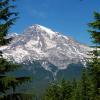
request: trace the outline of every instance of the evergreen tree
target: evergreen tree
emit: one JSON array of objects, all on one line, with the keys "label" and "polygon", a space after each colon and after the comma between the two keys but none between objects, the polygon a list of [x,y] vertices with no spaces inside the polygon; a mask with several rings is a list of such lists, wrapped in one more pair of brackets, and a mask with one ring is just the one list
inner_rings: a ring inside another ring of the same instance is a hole
[{"label": "evergreen tree", "polygon": [[[9,29],[11,26],[11,25],[15,24],[16,18],[17,20],[17,14],[18,16],[17,12],[15,12],[12,10],[16,7],[14,6],[9,4],[11,0],[5,0],[0,0],[0,45],[4,45],[8,43],[10,39],[6,39],[5,37],[8,33]],[[12,0],[12,1],[16,1],[14,0]]]},{"label": "evergreen tree", "polygon": [[87,68],[84,68],[83,71],[81,79],[81,83],[80,81],[81,85],[80,89],[81,87],[80,93],[81,91],[81,100],[94,100],[93,90],[93,86],[90,79],[89,78],[88,71],[87,73]]},{"label": "evergreen tree", "polygon": [[60,97],[61,93],[60,95],[60,90],[58,84],[54,83],[53,83],[51,84],[50,84],[46,91],[46,92],[42,98],[42,100],[61,100]]},{"label": "evergreen tree", "polygon": [[82,100],[81,97],[81,82],[79,81],[78,80],[77,85],[75,92],[74,97],[72,95],[73,99],[71,100]]},{"label": "evergreen tree", "polygon": [[72,94],[72,85],[70,81],[66,82],[65,80],[62,80],[60,85],[60,89],[61,99],[59,100],[71,100]]},{"label": "evergreen tree", "polygon": [[[11,73],[10,72],[15,70],[15,72],[18,68],[22,67],[20,65],[12,63],[13,62],[8,62],[7,60],[2,57],[2,53],[0,50],[0,100],[27,100],[25,99],[21,99],[24,94],[25,96],[23,97],[27,96],[31,96],[30,95],[29,93],[20,92],[16,92],[16,87],[17,87],[22,84],[26,82],[27,81],[31,80],[31,79],[28,75],[27,77],[21,76],[15,76],[15,75],[13,76],[7,73]],[[0,0],[0,44],[1,46],[6,44],[10,42],[9,41],[12,39],[7,39],[6,37],[9,31],[10,27],[14,24],[15,24],[15,22],[17,18],[17,13],[12,10],[16,7],[12,5],[15,0]],[[29,99],[30,98],[26,99],[29,100]],[[14,92],[11,92],[12,91]]]},{"label": "evergreen tree", "polygon": [[72,89],[71,100],[80,100],[80,89],[79,91],[80,87],[80,84],[78,84],[79,82],[74,79],[73,78],[72,85]]},{"label": "evergreen tree", "polygon": [[93,55],[93,56],[90,63],[89,63],[91,75],[92,75],[92,80],[94,85],[95,99],[95,100],[99,100],[100,98],[100,61],[98,48],[100,47],[100,13],[95,12],[94,15],[95,21],[90,23],[89,22],[89,26],[93,29],[88,31],[92,34],[91,35],[93,42],[96,46],[94,47],[96,47],[94,51],[93,49],[93,53],[92,51]]},{"label": "evergreen tree", "polygon": [[100,13],[94,12],[94,15],[95,21],[90,23],[89,24],[90,27],[94,29],[92,30],[88,31],[91,32],[91,36],[93,40],[93,44],[94,43],[100,46]]},{"label": "evergreen tree", "polygon": [[72,86],[71,82],[67,82],[64,80],[63,79],[60,83],[56,83],[55,85],[55,83],[50,85],[47,89],[45,95],[44,95],[42,100],[71,100],[72,94]]}]

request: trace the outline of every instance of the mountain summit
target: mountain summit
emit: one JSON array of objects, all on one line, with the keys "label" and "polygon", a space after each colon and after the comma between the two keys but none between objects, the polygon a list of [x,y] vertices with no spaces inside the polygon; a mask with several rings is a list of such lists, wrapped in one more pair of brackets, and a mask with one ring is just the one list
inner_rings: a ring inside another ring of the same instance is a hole
[{"label": "mountain summit", "polygon": [[20,35],[16,35],[13,39],[10,44],[5,47],[0,47],[0,49],[1,51],[2,49],[4,58],[6,58],[10,60],[12,60],[17,63],[24,63],[24,64],[28,62],[32,63],[34,61],[41,61],[41,64],[44,69],[49,70],[51,69],[48,67],[48,63],[52,64],[58,68],[56,69],[66,69],[69,64],[73,63],[77,64],[76,63],[80,62],[84,64],[84,62],[87,56],[87,52],[91,49],[89,47],[82,44],[81,44],[73,39],[58,32],[53,31],[50,29],[40,25],[35,24],[37,25],[33,25],[28,28],[21,34]]}]

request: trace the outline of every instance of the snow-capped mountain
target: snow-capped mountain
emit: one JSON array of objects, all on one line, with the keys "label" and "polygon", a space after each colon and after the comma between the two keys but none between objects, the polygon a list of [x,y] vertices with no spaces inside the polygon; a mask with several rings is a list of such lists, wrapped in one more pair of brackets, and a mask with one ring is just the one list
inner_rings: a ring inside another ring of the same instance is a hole
[{"label": "snow-capped mountain", "polygon": [[84,64],[85,64],[85,60],[88,56],[87,53],[90,49],[89,47],[82,44],[81,44],[73,39],[58,32],[53,31],[50,29],[40,25],[33,25],[31,26],[25,30],[22,34],[18,35],[10,35],[13,36],[13,39],[10,44],[4,47],[0,47],[0,49],[1,51],[2,49],[4,58],[6,58],[10,60],[12,60],[18,63],[24,63],[31,62],[31,63],[36,60],[37,61],[41,61],[41,64],[43,68],[49,71],[52,69],[48,66],[48,63],[52,64],[58,68],[56,69],[66,69],[69,64],[73,63],[78,64],[76,63],[80,62]]},{"label": "snow-capped mountain", "polygon": [[7,38],[12,38],[17,36],[19,34],[15,33],[11,33],[7,35]]}]

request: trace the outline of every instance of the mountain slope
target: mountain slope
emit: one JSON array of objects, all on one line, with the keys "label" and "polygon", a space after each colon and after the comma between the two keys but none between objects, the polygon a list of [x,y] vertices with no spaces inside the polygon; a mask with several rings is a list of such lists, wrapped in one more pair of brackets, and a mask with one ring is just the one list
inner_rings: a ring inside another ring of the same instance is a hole
[{"label": "mountain slope", "polygon": [[58,68],[56,69],[66,69],[69,64],[74,63],[76,64],[80,62],[84,64],[86,58],[87,56],[88,58],[87,53],[90,49],[90,48],[86,46],[79,43],[73,39],[58,32],[52,31],[52,30],[40,25],[33,25],[31,26],[25,30],[22,34],[18,35],[15,36],[9,45],[5,47],[1,47],[0,50],[4,51],[3,52],[3,56],[8,59],[11,60],[12,60],[18,63],[22,63],[24,64],[28,62],[31,62],[31,64],[34,60],[39,61],[40,61],[44,69],[51,71],[51,67],[48,67],[49,62],[51,64],[52,64]]},{"label": "mountain slope", "polygon": [[89,47],[82,44],[81,44],[73,39],[58,32],[52,31],[52,30],[40,25],[33,25],[28,28],[21,34],[19,35],[15,33],[13,34],[8,35],[7,39],[8,38],[12,37],[13,39],[9,45],[0,47],[0,49],[3,53],[3,57],[14,62],[22,64],[23,68],[23,69],[20,70],[10,74],[14,75],[14,74],[18,75],[20,74],[24,76],[24,75],[28,74],[32,76],[33,76],[33,80],[31,84],[27,84],[28,89],[34,88],[34,89],[37,94],[38,95],[42,94],[46,87],[51,81],[65,79],[69,80],[74,78],[79,79],[81,75],[82,69],[86,62],[85,61],[88,56],[87,53],[91,50]]}]

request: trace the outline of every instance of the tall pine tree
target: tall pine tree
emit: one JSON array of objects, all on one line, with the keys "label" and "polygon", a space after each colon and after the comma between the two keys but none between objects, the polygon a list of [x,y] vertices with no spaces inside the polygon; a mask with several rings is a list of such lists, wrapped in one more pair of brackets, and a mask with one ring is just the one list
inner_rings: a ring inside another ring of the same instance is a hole
[{"label": "tall pine tree", "polygon": [[72,97],[72,85],[70,81],[68,81],[68,82],[63,79],[60,83],[55,83],[57,84],[54,83],[50,85],[47,89],[45,94],[44,95],[42,100],[73,100],[71,99]]},{"label": "tall pine tree", "polygon": [[84,68],[83,71],[80,83],[81,84],[80,89],[81,87],[80,92],[81,96],[81,100],[94,100],[94,96],[93,85],[91,82],[92,81],[88,78],[90,78],[88,74],[87,68]]},{"label": "tall pine tree", "polygon": [[[15,7],[16,6],[12,5],[9,4],[11,0],[5,0],[0,0],[0,45],[4,45],[8,43],[9,41],[10,40],[5,38],[5,37],[8,33],[10,27],[14,24],[15,24],[15,22],[17,18],[18,13],[11,10],[15,8]],[[12,1],[16,1],[14,0],[12,0]]]},{"label": "tall pine tree", "polygon": [[93,29],[88,31],[92,34],[91,35],[92,39],[94,44],[95,44],[95,50],[93,50],[92,54],[93,52],[93,56],[90,63],[90,71],[92,76],[92,80],[94,85],[95,99],[95,100],[99,100],[100,98],[100,60],[99,56],[100,58],[98,49],[100,46],[100,13],[95,12],[94,15],[95,20],[93,22],[89,23],[89,26]]},{"label": "tall pine tree", "polygon": [[60,90],[58,84],[54,83],[53,83],[51,84],[50,84],[45,93],[43,97],[42,96],[42,100],[61,100],[60,97]]},{"label": "tall pine tree", "polygon": [[[31,98],[32,95],[30,93],[20,92],[21,91],[17,92],[16,91],[16,87],[17,87],[22,84],[26,82],[27,81],[31,80],[31,79],[28,75],[27,77],[21,76],[15,76],[15,75],[13,76],[7,73],[10,73],[11,71],[15,71],[22,66],[20,66],[20,65],[12,63],[13,62],[8,62],[7,60],[2,57],[2,53],[0,50],[0,100],[30,100],[29,98],[25,99],[25,96],[27,96]],[[0,0],[0,46],[8,44],[11,39],[7,39],[6,37],[9,31],[9,30],[14,23],[15,25],[15,22],[17,18],[17,13],[15,12],[14,11],[15,6],[12,4],[16,1],[14,0]],[[22,96],[24,96],[24,99],[22,99]]]},{"label": "tall pine tree", "polygon": [[63,79],[60,84],[60,89],[61,99],[59,100],[71,100],[72,94],[72,83],[70,81],[66,81]]}]

